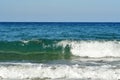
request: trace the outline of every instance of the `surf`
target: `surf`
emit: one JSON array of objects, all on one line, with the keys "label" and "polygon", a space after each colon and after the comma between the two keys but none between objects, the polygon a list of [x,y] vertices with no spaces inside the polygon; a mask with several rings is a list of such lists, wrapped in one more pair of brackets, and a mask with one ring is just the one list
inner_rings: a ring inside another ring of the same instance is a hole
[{"label": "surf", "polygon": [[[29,63],[13,63],[9,62],[5,63],[4,61],[4,63],[0,62],[0,79],[11,80],[37,80],[35,79],[40,80],[62,80],[66,79],[70,80],[74,79],[77,80],[75,79],[84,80],[89,79],[98,80],[96,79],[105,80],[118,80],[120,76],[119,74],[120,70],[118,67],[117,69],[117,65],[115,66],[112,65],[112,62],[108,62],[110,63],[108,64],[104,62],[105,63],[90,61],[92,62],[88,61],[90,62],[83,61],[83,62],[76,64],[68,64],[70,65],[64,64],[45,64]],[[104,64],[106,65],[103,65]]]},{"label": "surf", "polygon": [[71,54],[75,56],[86,57],[92,57],[96,58],[105,57],[120,57],[120,41],[71,41],[65,40],[67,41],[62,41],[57,44],[60,45],[64,47],[67,45],[71,46],[70,47],[70,52],[73,53]]},{"label": "surf", "polygon": [[106,57],[119,58],[120,56],[120,41],[108,41],[102,40],[104,41],[94,40],[85,40],[87,41],[79,40],[55,40],[43,39],[39,39],[41,40],[36,40],[18,41],[1,41],[0,44],[0,60],[21,60],[38,61],[47,61],[52,60],[67,59],[71,59],[76,57],[91,58],[108,58]]}]

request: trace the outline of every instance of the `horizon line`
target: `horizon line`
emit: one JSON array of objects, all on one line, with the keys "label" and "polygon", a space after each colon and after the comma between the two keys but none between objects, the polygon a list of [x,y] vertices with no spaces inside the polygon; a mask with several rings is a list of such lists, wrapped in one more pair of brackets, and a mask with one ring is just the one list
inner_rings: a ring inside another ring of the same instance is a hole
[{"label": "horizon line", "polygon": [[89,22],[88,20],[88,22],[86,21],[87,22],[83,21],[85,22],[80,21],[82,22],[76,21],[77,22],[73,21],[63,21],[65,22],[59,21],[50,21],[52,22],[48,21],[0,21],[0,23],[120,23],[120,22],[115,21],[117,22],[112,21],[114,22],[108,21],[110,22],[106,21],[102,22],[103,21],[99,22],[101,21],[92,22],[94,21]]}]

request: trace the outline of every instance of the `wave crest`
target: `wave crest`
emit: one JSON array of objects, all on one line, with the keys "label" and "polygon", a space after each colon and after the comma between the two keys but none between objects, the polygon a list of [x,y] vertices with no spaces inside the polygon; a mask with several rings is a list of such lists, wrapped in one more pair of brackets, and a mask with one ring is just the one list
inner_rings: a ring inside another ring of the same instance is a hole
[{"label": "wave crest", "polygon": [[69,40],[36,40],[32,41],[30,40],[28,41],[23,41],[5,42],[0,42],[0,60],[28,60],[32,61],[33,60],[42,62],[41,61],[57,60],[60,59],[70,59],[74,58],[74,56],[89,58],[97,58],[116,57],[120,57],[120,41],[93,41]]},{"label": "wave crest", "polygon": [[72,41],[64,40],[66,41],[62,41],[57,44],[60,45],[64,47],[67,45],[69,45],[71,49],[70,50],[71,53],[76,56],[85,57],[96,57],[94,58],[99,57],[120,57],[120,42],[118,41]]}]

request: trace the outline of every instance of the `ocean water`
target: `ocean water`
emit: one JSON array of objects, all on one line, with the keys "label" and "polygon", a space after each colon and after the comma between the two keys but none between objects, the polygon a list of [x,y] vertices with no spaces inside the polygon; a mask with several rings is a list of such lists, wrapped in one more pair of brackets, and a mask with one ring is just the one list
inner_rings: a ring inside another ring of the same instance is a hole
[{"label": "ocean water", "polygon": [[94,23],[65,22],[32,22],[1,22],[0,25],[0,79],[5,80],[119,80],[120,78],[120,23]]}]

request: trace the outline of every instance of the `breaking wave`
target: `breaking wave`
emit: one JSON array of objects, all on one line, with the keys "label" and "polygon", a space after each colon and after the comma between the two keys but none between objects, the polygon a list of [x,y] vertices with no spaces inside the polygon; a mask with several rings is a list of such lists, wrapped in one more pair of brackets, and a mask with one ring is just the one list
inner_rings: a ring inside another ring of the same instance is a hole
[{"label": "breaking wave", "polygon": [[89,58],[90,57],[95,58],[112,57],[120,57],[120,41],[93,41],[73,40],[51,40],[45,39],[47,40],[36,40],[20,41],[16,41],[10,42],[6,41],[0,42],[0,60],[24,60],[45,61],[61,59],[71,59],[76,56],[79,57]]},{"label": "breaking wave", "polygon": [[62,41],[57,44],[60,45],[64,47],[67,45],[69,45],[71,49],[70,50],[71,53],[76,56],[85,57],[96,57],[94,58],[99,57],[120,57],[120,41],[69,41],[65,40],[67,41]]}]

